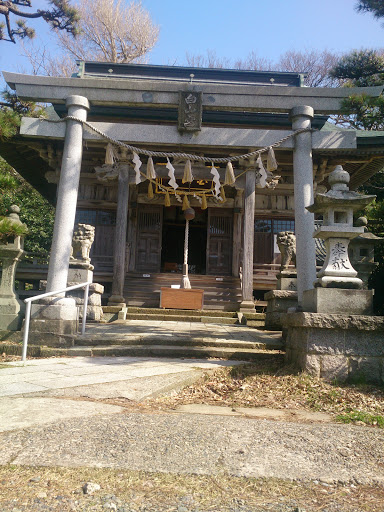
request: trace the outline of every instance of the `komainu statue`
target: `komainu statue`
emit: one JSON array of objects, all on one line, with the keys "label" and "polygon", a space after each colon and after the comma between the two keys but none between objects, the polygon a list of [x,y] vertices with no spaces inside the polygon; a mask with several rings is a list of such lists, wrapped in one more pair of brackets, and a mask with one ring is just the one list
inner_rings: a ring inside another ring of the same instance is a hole
[{"label": "komainu statue", "polygon": [[284,231],[278,233],[277,238],[277,244],[281,253],[281,261],[280,272],[287,270],[289,265],[292,262],[296,267],[296,238],[294,232],[290,231]]},{"label": "komainu statue", "polygon": [[90,251],[94,240],[95,232],[95,227],[91,225],[79,223],[76,227],[73,234],[72,244],[71,251],[70,259],[71,261],[75,260],[79,261],[79,260],[85,263],[90,263]]}]

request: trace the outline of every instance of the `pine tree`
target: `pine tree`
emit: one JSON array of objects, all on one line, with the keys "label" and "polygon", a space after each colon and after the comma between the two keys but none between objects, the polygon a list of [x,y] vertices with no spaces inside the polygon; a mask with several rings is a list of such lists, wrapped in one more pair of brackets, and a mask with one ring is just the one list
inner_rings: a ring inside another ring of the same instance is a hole
[{"label": "pine tree", "polygon": [[48,23],[52,29],[63,30],[75,36],[78,32],[77,22],[79,21],[79,16],[76,9],[70,5],[69,0],[47,0],[47,9],[33,9],[32,4],[32,0],[0,0],[0,13],[3,17],[3,22],[0,23],[0,40],[16,43],[16,38],[22,39],[27,38],[32,39],[35,35],[35,30],[28,25],[25,20],[30,19],[42,19]]}]

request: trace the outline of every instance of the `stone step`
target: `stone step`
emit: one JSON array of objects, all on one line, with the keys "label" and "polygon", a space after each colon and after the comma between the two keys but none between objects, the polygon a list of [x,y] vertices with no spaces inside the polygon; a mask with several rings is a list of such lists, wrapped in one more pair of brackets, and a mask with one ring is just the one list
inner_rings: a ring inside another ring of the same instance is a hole
[{"label": "stone step", "polygon": [[221,339],[218,337],[208,336],[192,337],[185,334],[173,335],[171,339],[169,337],[128,335],[104,334],[98,334],[79,336],[75,338],[75,345],[92,347],[103,346],[145,346],[150,345],[163,346],[167,346],[171,343],[174,346],[203,347],[226,348],[233,348],[245,350],[283,350],[283,344],[281,338],[281,332],[269,332],[265,334],[260,332],[259,340],[253,342],[234,339]]},{"label": "stone step", "polygon": [[[159,308],[160,299],[155,299],[147,297],[141,299],[129,298],[126,296],[125,302],[129,307],[150,308]],[[204,303],[203,310],[216,310],[233,312],[239,310],[239,302],[228,302],[224,301],[220,302],[212,302],[210,303]]]},{"label": "stone step", "polygon": [[237,318],[219,317],[212,317],[206,316],[202,317],[189,315],[187,310],[182,318],[180,315],[162,314],[160,309],[159,313],[155,314],[137,313],[126,313],[126,320],[153,320],[171,322],[192,322],[217,323],[229,325],[239,323]]},{"label": "stone step", "polygon": [[265,319],[261,320],[248,320],[247,318],[247,322],[246,324],[248,327],[263,328],[265,327]]},{"label": "stone step", "polygon": [[186,313],[188,316],[203,317],[207,316],[212,317],[216,317],[237,318],[237,314],[235,311],[231,312],[227,312],[211,310],[210,311],[200,310],[193,310],[171,309],[148,308],[132,307],[128,307],[127,310],[128,313],[133,313],[155,315],[159,314],[166,315],[180,316],[185,317]]},{"label": "stone step", "polygon": [[212,346],[202,347],[166,345],[134,345],[128,346],[113,345],[109,346],[79,346],[67,348],[54,348],[46,347],[41,349],[41,357],[58,356],[84,356],[94,357],[107,356],[156,357],[179,358],[197,358],[201,359],[212,358],[216,358],[230,360],[258,361],[275,357],[284,358],[283,354],[277,350],[246,349],[240,348],[229,348]]}]

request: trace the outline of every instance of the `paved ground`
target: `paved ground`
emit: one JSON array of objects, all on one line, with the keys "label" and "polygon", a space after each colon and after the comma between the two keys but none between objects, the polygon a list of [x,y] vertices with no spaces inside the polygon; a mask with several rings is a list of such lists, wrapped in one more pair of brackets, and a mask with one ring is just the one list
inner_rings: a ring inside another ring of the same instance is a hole
[{"label": "paved ground", "polygon": [[[178,411],[161,412],[157,411],[143,412],[88,399],[115,397],[126,397],[133,401],[191,382],[204,369],[233,364],[232,362],[144,358],[91,358],[79,357],[36,360],[29,361],[26,365],[11,363],[2,365],[0,369],[0,444],[0,464],[106,467],[177,473],[219,474],[223,472],[241,476],[342,480],[340,481],[384,482],[384,468],[382,458],[384,443],[384,432],[380,429],[324,423],[328,418],[319,418],[310,424],[260,419],[260,414],[238,410],[199,408],[182,408]],[[261,417],[271,418],[267,410]]]}]

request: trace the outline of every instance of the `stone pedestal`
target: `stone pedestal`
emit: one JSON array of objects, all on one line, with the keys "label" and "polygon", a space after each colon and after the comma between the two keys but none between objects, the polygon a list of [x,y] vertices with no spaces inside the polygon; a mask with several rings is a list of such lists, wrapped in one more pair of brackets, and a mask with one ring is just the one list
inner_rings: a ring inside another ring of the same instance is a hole
[{"label": "stone pedestal", "polygon": [[42,344],[50,346],[73,346],[74,338],[78,330],[78,311],[75,300],[71,298],[65,298],[50,297],[39,300],[39,303],[32,304],[31,311],[31,318],[29,340],[30,344]]},{"label": "stone pedestal", "polygon": [[317,287],[315,289],[304,291],[303,298],[303,309],[308,312],[330,314],[337,314],[362,315],[369,315],[373,314],[373,290],[352,290],[336,288],[327,288]]},{"label": "stone pedestal", "polygon": [[287,270],[289,271],[282,271],[278,274],[277,275],[277,290],[297,291],[297,272],[295,271],[291,271]]},{"label": "stone pedestal", "polygon": [[343,382],[347,380],[361,382],[384,384],[384,318],[375,316],[327,314],[306,313],[290,313],[283,315],[282,322],[287,329],[286,346],[286,363],[292,365],[298,370],[305,371],[313,375],[331,381]]},{"label": "stone pedestal", "polygon": [[287,312],[289,308],[295,308],[298,304],[297,300],[298,296],[296,291],[286,290],[271,290],[264,295],[264,298],[267,302],[267,306],[265,322],[266,328],[272,330],[282,330],[281,316]]},{"label": "stone pedestal", "polygon": [[[100,284],[96,283],[92,283],[89,287],[89,292],[87,310],[86,315],[88,320],[99,322],[103,319],[103,312],[101,304],[101,297],[104,292],[104,287]],[[73,290],[67,293],[67,297],[75,299],[76,304],[79,308],[79,317],[81,320],[83,316],[84,296],[84,289],[79,289],[77,290]],[[68,282],[68,286],[71,286],[77,284],[77,282]]]}]

